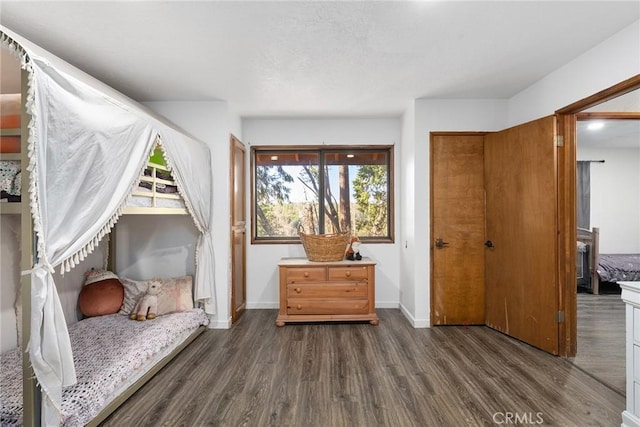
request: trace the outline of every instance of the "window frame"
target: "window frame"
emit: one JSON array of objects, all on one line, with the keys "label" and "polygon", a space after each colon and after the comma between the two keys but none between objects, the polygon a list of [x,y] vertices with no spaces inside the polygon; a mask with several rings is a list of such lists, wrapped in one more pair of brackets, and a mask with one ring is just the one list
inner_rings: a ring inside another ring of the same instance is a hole
[{"label": "window frame", "polygon": [[[360,145],[356,146],[344,145],[306,145],[302,146],[292,145],[263,145],[250,147],[250,181],[251,189],[250,194],[251,216],[251,244],[301,244],[299,237],[288,236],[284,237],[257,237],[256,203],[256,155],[263,152],[276,152],[289,153],[312,152],[318,153],[319,161],[318,167],[321,171],[324,166],[324,155],[328,152],[350,152],[354,153],[363,152],[382,151],[386,152],[388,176],[387,183],[387,203],[388,207],[387,220],[387,236],[375,237],[368,237],[358,236],[363,243],[395,243],[395,237],[395,200],[394,185],[394,145]],[[319,209],[324,213],[324,200],[319,200]],[[324,215],[319,222],[324,228]]]}]

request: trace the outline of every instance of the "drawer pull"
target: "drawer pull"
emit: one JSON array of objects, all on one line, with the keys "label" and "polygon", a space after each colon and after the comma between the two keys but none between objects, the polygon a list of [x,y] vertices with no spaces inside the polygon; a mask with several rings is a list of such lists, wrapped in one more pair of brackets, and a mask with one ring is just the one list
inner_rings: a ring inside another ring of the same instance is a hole
[{"label": "drawer pull", "polygon": [[347,277],[350,277],[351,276],[351,272],[349,271],[347,271],[346,274]]},{"label": "drawer pull", "polygon": [[305,271],[304,273],[304,277],[309,277],[309,272]]},{"label": "drawer pull", "polygon": [[302,305],[300,304],[299,304],[295,307],[299,310],[302,309]]},{"label": "drawer pull", "polygon": [[300,293],[301,292],[301,288],[297,287],[296,289],[295,287],[295,292]]}]

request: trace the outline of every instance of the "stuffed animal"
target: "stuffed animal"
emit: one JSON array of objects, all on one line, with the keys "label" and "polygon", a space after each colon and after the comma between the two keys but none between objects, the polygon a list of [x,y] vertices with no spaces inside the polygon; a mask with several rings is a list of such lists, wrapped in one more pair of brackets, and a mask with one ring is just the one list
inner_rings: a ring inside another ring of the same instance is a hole
[{"label": "stuffed animal", "polygon": [[150,281],[146,292],[138,301],[133,311],[130,315],[130,319],[134,320],[143,321],[147,319],[153,319],[157,316],[158,306],[158,297],[161,287],[161,283],[157,281]]},{"label": "stuffed animal", "polygon": [[360,242],[358,237],[354,236],[350,240],[349,246],[346,251],[345,254],[345,259],[352,260],[361,260],[362,258],[359,252],[359,250]]}]

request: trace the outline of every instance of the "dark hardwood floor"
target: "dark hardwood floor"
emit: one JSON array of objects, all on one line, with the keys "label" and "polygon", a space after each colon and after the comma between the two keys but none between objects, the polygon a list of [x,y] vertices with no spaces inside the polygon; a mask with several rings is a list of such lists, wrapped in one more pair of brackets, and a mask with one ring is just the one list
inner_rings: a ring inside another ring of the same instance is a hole
[{"label": "dark hardwood floor", "polygon": [[506,413],[519,414],[521,424],[559,426],[619,426],[625,403],[624,397],[580,370],[567,360],[550,355],[485,327],[436,327],[429,329],[413,329],[398,309],[379,309],[380,325],[358,324],[292,324],[279,328],[275,326],[276,310],[248,310],[231,330],[207,330],[105,421],[104,426],[409,426],[469,426],[504,424]]},{"label": "dark hardwood floor", "polygon": [[572,359],[574,364],[599,380],[610,386],[624,395],[626,386],[625,353],[625,304],[622,300],[620,294],[595,295],[579,293],[578,298],[577,350],[576,357]]}]

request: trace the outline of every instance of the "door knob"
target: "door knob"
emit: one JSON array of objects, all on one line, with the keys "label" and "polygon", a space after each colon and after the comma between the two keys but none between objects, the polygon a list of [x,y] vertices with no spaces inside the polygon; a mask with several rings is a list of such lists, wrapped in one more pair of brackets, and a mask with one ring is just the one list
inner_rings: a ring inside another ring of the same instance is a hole
[{"label": "door knob", "polygon": [[444,239],[440,238],[437,238],[435,242],[435,244],[436,248],[441,249],[449,245],[449,243],[442,240]]},{"label": "door knob", "polygon": [[494,246],[493,242],[491,240],[487,240],[484,244],[487,248],[493,248]]}]

